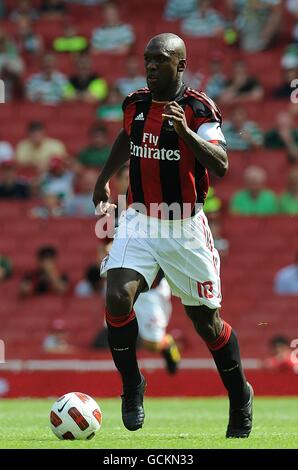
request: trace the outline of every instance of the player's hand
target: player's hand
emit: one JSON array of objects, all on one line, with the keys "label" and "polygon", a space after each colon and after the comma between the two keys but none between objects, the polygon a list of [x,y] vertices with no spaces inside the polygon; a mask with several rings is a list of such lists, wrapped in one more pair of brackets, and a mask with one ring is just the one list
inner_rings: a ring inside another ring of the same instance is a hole
[{"label": "player's hand", "polygon": [[94,190],[93,197],[93,202],[95,206],[95,214],[99,215],[100,216],[110,216],[110,213],[116,208],[116,204],[109,203],[110,193],[110,188],[108,182],[107,184],[103,186],[97,183]]},{"label": "player's hand", "polygon": [[177,102],[173,101],[166,104],[164,108],[164,112],[162,115],[163,120],[167,119],[173,123],[174,128],[178,135],[183,136],[189,129],[189,128],[187,124],[185,113],[183,109]]}]

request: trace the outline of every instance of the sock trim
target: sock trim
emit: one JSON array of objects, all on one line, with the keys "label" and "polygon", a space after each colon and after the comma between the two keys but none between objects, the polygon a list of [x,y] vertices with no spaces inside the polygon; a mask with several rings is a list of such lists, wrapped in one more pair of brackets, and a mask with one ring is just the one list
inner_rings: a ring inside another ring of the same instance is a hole
[{"label": "sock trim", "polygon": [[115,317],[115,316],[110,315],[110,314],[106,308],[105,314],[106,320],[107,322],[110,326],[119,328],[124,326],[126,325],[135,319],[135,313],[133,309],[132,309],[130,313],[125,315]]},{"label": "sock trim", "polygon": [[223,321],[223,327],[221,332],[217,339],[215,341],[208,343],[209,342],[206,343],[208,347],[211,351],[216,351],[224,347],[228,342],[230,338],[232,330],[232,328],[227,322]]}]

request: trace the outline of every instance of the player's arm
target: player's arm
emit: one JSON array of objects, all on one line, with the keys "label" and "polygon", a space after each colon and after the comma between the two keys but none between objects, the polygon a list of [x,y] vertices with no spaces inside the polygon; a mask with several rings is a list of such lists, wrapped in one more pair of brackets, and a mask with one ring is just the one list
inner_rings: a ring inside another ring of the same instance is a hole
[{"label": "player's arm", "polygon": [[101,202],[107,202],[110,196],[109,181],[111,178],[121,167],[124,164],[129,160],[130,156],[130,147],[129,138],[125,130],[123,128],[119,134],[114,143],[112,147],[110,155],[101,172],[98,178],[94,189],[93,196],[93,201],[96,208]]},{"label": "player's arm", "polygon": [[196,158],[201,164],[203,166],[215,174],[220,177],[224,176],[228,168],[228,159],[227,152],[220,145],[207,141],[201,137],[197,133],[190,129],[187,123],[184,111],[176,102],[170,102],[165,107],[163,118],[172,120],[176,132],[184,141],[194,154]]}]

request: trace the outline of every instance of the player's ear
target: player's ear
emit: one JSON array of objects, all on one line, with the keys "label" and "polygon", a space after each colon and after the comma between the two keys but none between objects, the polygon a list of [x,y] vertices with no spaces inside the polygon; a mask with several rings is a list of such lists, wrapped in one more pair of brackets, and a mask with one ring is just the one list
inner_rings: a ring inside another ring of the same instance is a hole
[{"label": "player's ear", "polygon": [[178,65],[178,72],[184,72],[184,71],[186,67],[186,59],[180,59]]}]

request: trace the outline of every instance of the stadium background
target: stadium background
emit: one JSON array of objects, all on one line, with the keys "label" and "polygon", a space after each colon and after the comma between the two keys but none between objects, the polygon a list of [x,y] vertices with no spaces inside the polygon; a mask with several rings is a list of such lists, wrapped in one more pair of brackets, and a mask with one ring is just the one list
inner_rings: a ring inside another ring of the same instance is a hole
[{"label": "stadium background", "polygon": [[[0,200],[0,253],[10,257],[13,264],[13,276],[0,284],[0,297],[1,338],[5,343],[6,362],[0,366],[0,394],[4,397],[61,395],[65,390],[78,389],[97,396],[114,396],[118,394],[119,380],[113,369],[108,351],[94,350],[89,345],[102,324],[104,299],[100,296],[84,299],[76,298],[72,289],[83,276],[87,266],[95,261],[100,241],[95,236],[95,217],[30,218],[30,209],[40,204],[38,195],[25,201]],[[290,167],[285,150],[269,150],[262,147],[254,150],[229,152],[230,170],[223,180],[211,179],[217,196],[222,202],[221,215],[222,231],[229,244],[229,252],[222,262],[223,317],[234,326],[238,334],[248,376],[254,385],[257,394],[280,394],[293,395],[297,394],[298,376],[290,372],[267,371],[262,368],[262,360],[268,355],[268,342],[275,334],[284,334],[292,339],[296,338],[298,329],[297,296],[277,295],[273,290],[274,277],[279,269],[292,263],[297,249],[298,217],[286,215],[263,216],[255,217],[229,214],[229,202],[233,194],[243,186],[243,171],[251,164],[263,167],[268,175],[267,186],[279,193],[286,187]],[[254,121],[265,131],[273,127],[276,115],[292,106],[289,99],[277,100],[272,97],[272,90],[280,85],[282,76],[281,59],[288,44],[292,42],[291,34],[295,21],[283,2],[282,30],[276,43],[264,52],[246,53],[237,45],[229,45],[222,36],[214,38],[196,38],[184,35],[188,53],[188,69],[193,73],[199,71],[205,83],[210,73],[210,59],[219,53],[227,76],[235,60],[241,58],[246,62],[250,73],[260,81],[265,91],[263,99],[256,103],[244,103],[249,119]],[[69,156],[74,162],[77,154],[87,144],[89,127],[96,122],[96,109],[101,105],[74,101],[64,101],[54,106],[34,103],[24,98],[17,98],[0,105],[0,126],[1,140],[10,142],[14,146],[25,137],[28,122],[41,119],[46,125],[47,135],[63,140]],[[149,378],[148,395],[215,395],[224,393],[205,346],[196,336],[177,299],[173,299],[173,314],[169,329],[181,333],[183,342],[181,371],[174,377],[167,376],[159,359],[150,353],[138,351]],[[118,2],[121,19],[133,26],[136,39],[129,52],[122,54],[107,53],[91,54],[93,70],[106,80],[110,87],[125,73],[125,57],[132,53],[139,57],[142,71],[142,58],[144,47],[150,37],[167,30],[181,35],[180,22],[164,20],[165,0],[142,1],[128,0]],[[54,245],[59,250],[59,267],[70,276],[71,288],[66,295],[33,296],[25,299],[17,295],[23,274],[35,266],[35,253],[42,245]],[[94,28],[102,24],[102,6],[79,5],[75,2],[65,2],[65,14],[76,26],[78,32],[89,39]],[[44,353],[42,343],[53,321],[58,318],[65,321],[69,343],[77,349],[74,353],[64,354]],[[45,50],[51,50],[53,39],[63,34],[65,15],[50,18],[41,17],[34,22],[33,28],[43,39]],[[5,14],[0,24],[12,39],[16,34],[16,24],[9,15],[19,2],[5,1]],[[68,76],[73,73],[73,58],[71,54],[56,54],[56,68]],[[39,70],[41,59],[24,55],[23,82]],[[18,167],[18,174],[32,182],[38,175],[36,169],[29,167]],[[106,122],[110,144],[119,130],[121,122]],[[227,2],[213,1],[213,8],[227,16]],[[234,105],[226,103],[221,105],[224,119],[229,119]]]}]

